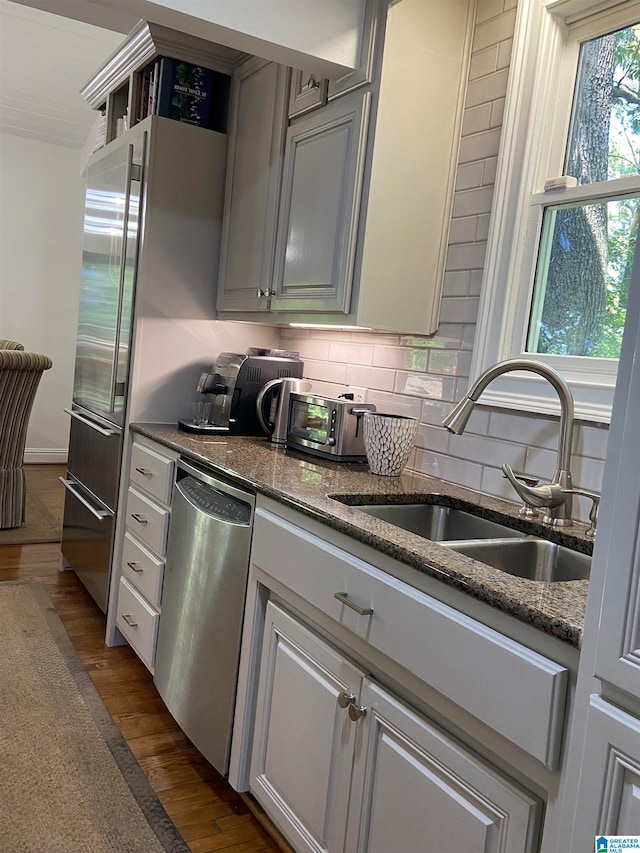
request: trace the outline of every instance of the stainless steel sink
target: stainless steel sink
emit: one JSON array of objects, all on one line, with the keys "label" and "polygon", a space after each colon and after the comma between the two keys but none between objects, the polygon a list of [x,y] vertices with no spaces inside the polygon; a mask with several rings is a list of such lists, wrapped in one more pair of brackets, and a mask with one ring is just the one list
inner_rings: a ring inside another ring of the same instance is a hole
[{"label": "stainless steel sink", "polygon": [[353,508],[373,516],[428,539],[439,542],[457,540],[488,539],[524,537],[525,534],[499,523],[472,514],[463,510],[438,504],[415,503],[408,504],[357,505]]},{"label": "stainless steel sink", "polygon": [[511,575],[531,580],[547,582],[560,582],[589,578],[591,557],[534,535],[518,531],[505,524],[478,516],[472,512],[438,503],[353,504],[349,503],[353,508],[449,548]]},{"label": "stainless steel sink", "polygon": [[531,580],[549,582],[558,582],[587,579],[590,573],[591,557],[543,539],[529,537],[518,539],[495,539],[468,541],[446,542],[440,543],[445,547],[515,576]]}]

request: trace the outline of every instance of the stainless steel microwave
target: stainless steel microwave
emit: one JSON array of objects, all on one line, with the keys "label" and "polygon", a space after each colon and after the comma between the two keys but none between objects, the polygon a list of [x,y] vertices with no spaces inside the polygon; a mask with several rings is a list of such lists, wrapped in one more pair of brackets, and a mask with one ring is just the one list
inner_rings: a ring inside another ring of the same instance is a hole
[{"label": "stainless steel microwave", "polygon": [[363,435],[363,414],[367,411],[376,411],[376,405],[357,403],[351,400],[326,398],[293,392],[290,396],[289,417],[287,435],[287,446],[292,448],[337,461],[361,461],[366,458]]}]

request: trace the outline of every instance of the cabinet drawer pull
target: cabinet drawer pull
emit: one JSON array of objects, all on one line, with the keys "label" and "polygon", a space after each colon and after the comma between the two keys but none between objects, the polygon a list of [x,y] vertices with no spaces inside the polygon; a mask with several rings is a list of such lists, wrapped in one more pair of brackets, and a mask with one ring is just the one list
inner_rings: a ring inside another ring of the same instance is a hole
[{"label": "cabinet drawer pull", "polygon": [[137,562],[133,561],[128,561],[127,564],[134,572],[138,573],[142,573],[144,570],[143,568],[138,566]]},{"label": "cabinet drawer pull", "polygon": [[132,513],[131,515],[134,520],[141,524],[146,524],[148,523],[148,519],[138,513]]},{"label": "cabinet drawer pull", "polygon": [[373,614],[373,608],[364,608],[349,600],[347,592],[335,592],[334,597],[342,603],[350,608],[360,615],[366,615],[368,616]]},{"label": "cabinet drawer pull", "polygon": [[138,627],[138,623],[134,621],[134,617],[128,614],[123,614],[123,618],[127,625],[128,625],[133,628],[137,628]]},{"label": "cabinet drawer pull", "polygon": [[341,692],[338,696],[338,703],[340,708],[345,709],[352,705],[354,705],[356,701],[356,697],[354,693]]},{"label": "cabinet drawer pull", "polygon": [[152,478],[151,477],[153,476],[153,472],[149,469],[148,469],[141,467],[136,467],[135,470],[136,471],[146,477]]}]

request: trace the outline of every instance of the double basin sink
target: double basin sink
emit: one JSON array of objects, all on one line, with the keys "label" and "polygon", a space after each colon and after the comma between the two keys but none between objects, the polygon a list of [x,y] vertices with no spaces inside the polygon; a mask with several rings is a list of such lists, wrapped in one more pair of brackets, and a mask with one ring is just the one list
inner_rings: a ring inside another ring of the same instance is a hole
[{"label": "double basin sink", "polygon": [[470,511],[437,503],[354,504],[349,500],[349,504],[355,509],[416,534],[506,573],[533,581],[560,582],[587,579],[590,573],[591,557],[538,536],[519,531],[506,524],[479,516]]}]

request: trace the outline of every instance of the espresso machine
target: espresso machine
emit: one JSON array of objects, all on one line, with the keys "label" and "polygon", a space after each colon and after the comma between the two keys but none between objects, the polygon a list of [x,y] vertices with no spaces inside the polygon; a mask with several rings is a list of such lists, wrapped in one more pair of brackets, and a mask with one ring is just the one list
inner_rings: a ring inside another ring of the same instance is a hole
[{"label": "espresso machine", "polygon": [[187,431],[202,434],[224,434],[253,436],[264,435],[264,431],[259,422],[256,411],[256,397],[265,384],[275,379],[302,377],[304,362],[300,360],[299,353],[274,349],[249,348],[246,354],[224,352],[219,354],[210,373],[202,373],[196,390],[211,400],[211,408],[208,421],[203,424],[188,420],[179,420],[179,427]]}]

